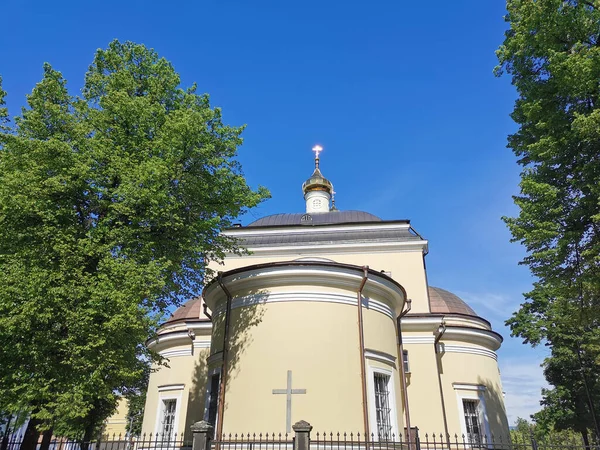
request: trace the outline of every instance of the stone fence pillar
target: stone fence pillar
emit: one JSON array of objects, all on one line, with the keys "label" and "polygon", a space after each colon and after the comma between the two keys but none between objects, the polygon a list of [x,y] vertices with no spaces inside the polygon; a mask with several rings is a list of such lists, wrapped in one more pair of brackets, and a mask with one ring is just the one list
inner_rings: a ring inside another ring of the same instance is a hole
[{"label": "stone fence pillar", "polygon": [[[295,433],[294,446],[294,450],[310,450],[310,432],[313,428],[308,422],[301,420],[293,425],[292,427]],[[192,450],[196,450],[195,448]]]},{"label": "stone fence pillar", "polygon": [[211,424],[205,421],[200,421],[195,423],[191,426],[191,430],[193,434],[192,450],[210,450],[210,442],[213,438],[213,432],[214,428]]}]

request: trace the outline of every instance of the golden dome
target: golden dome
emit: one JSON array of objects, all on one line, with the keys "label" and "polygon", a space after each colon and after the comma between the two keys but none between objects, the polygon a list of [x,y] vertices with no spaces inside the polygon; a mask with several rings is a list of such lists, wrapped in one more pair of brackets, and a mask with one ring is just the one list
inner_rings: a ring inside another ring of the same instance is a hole
[{"label": "golden dome", "polygon": [[320,171],[318,164],[312,175],[303,183],[302,187],[304,194],[311,191],[326,191],[327,193],[331,194],[333,190],[333,186],[331,182],[324,177]]}]

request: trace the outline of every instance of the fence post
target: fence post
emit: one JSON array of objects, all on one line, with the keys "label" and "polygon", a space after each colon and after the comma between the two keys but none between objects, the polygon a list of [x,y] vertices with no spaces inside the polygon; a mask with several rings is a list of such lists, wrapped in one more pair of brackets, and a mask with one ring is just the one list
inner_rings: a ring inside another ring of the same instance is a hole
[{"label": "fence post", "polygon": [[310,450],[310,432],[313,427],[308,422],[301,420],[293,425],[292,427],[295,433],[294,446],[294,450]]},{"label": "fence post", "polygon": [[200,421],[195,423],[191,426],[191,430],[193,434],[192,450],[210,450],[210,442],[213,438],[213,433],[214,427],[208,422],[204,421]]}]

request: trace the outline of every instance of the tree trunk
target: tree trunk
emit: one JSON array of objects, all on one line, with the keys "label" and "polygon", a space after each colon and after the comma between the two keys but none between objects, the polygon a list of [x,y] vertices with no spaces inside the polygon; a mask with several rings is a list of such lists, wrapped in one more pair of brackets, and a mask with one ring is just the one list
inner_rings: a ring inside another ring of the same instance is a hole
[{"label": "tree trunk", "polygon": [[81,446],[81,450],[88,450],[90,442],[92,441],[94,429],[95,429],[95,424],[92,416],[92,418],[90,422],[86,428],[84,432],[83,441]]},{"label": "tree trunk", "polygon": [[581,431],[583,441],[586,449],[588,449],[590,448],[590,444],[587,430],[585,429]]},{"label": "tree trunk", "polygon": [[39,434],[37,429],[39,425],[43,422],[39,419],[34,418],[30,418],[19,450],[36,450]]},{"label": "tree trunk", "polygon": [[42,439],[40,447],[40,450],[49,450],[50,445],[53,432],[53,431],[54,430],[50,429],[45,431],[42,434]]}]

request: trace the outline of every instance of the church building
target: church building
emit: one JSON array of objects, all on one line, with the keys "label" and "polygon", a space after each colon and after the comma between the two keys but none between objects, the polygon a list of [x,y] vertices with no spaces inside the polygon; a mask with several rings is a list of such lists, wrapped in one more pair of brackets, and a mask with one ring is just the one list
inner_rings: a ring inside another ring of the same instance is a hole
[{"label": "church building", "polygon": [[405,220],[384,220],[364,211],[340,211],[335,207],[332,184],[321,172],[317,145],[314,171],[302,186],[306,207],[305,212],[270,215],[246,225],[222,231],[224,235],[236,239],[248,254],[228,254],[222,264],[210,263],[218,275],[207,283],[201,296],[188,301],[175,311],[148,345],[168,360],[168,367],[161,367],[150,375],[142,432],[165,435],[189,433],[191,424],[202,419],[213,423],[217,433],[290,433],[292,424],[303,419],[319,431],[364,433],[376,440],[405,438],[407,431],[464,436],[467,441],[509,437],[496,351],[502,344],[502,337],[462,299],[442,288],[429,286],[425,263],[429,243]]}]

